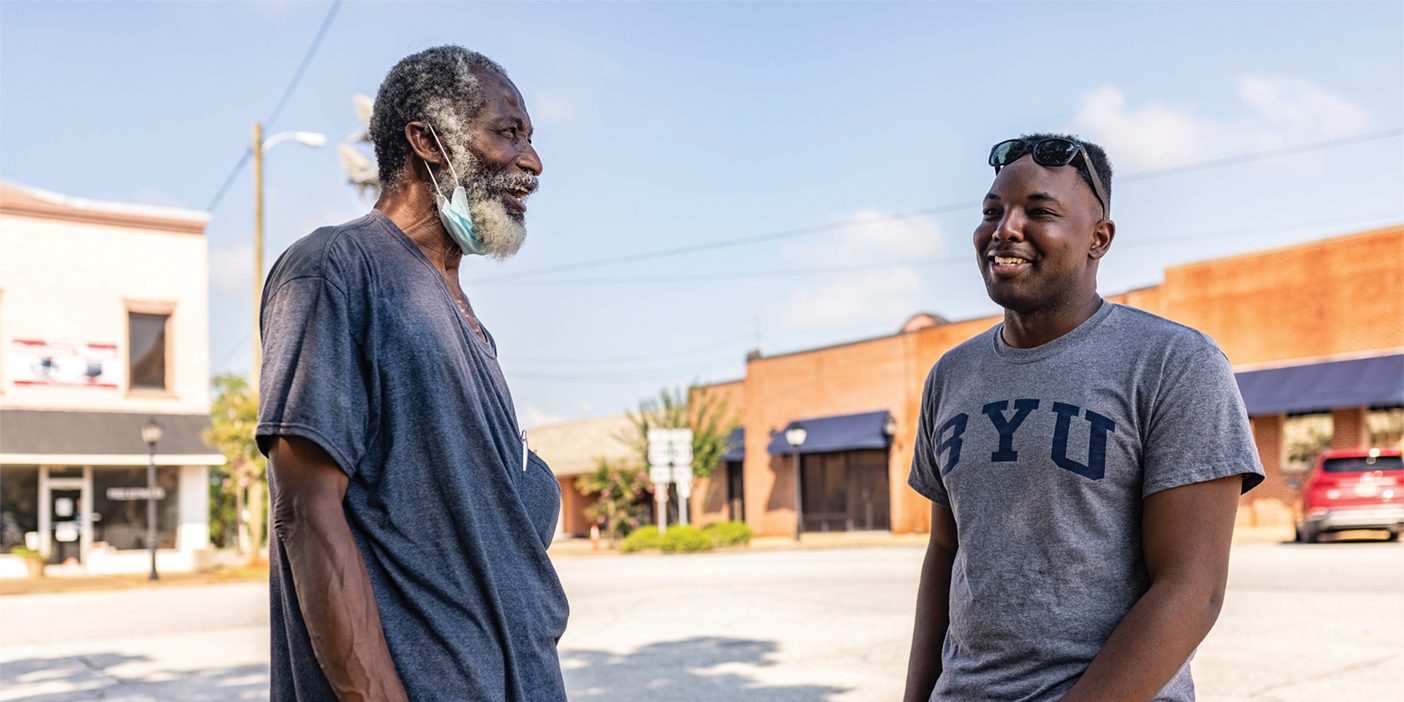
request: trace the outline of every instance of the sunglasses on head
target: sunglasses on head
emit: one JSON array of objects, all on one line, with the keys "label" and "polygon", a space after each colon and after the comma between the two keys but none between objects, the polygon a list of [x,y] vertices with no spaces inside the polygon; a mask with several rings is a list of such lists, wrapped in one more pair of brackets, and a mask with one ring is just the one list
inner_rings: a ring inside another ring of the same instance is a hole
[{"label": "sunglasses on head", "polygon": [[1016,139],[1005,140],[993,146],[989,155],[989,164],[997,172],[1027,154],[1031,154],[1035,163],[1045,167],[1056,167],[1069,165],[1075,157],[1081,156],[1089,174],[1094,193],[1102,207],[1104,220],[1108,215],[1108,199],[1104,193],[1100,177],[1087,150],[1079,143],[1065,138],[1052,137],[1031,141]]}]

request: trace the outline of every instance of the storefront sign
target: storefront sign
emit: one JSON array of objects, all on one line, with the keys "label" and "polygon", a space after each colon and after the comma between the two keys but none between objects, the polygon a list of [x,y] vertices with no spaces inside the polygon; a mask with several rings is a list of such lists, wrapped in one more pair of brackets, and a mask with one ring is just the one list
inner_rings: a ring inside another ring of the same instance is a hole
[{"label": "storefront sign", "polygon": [[14,339],[9,350],[6,372],[17,386],[47,386],[116,389],[121,370],[116,344],[85,342],[62,342],[28,339]]},{"label": "storefront sign", "polygon": [[166,493],[164,487],[156,486],[153,491],[145,487],[111,487],[106,490],[107,499],[115,501],[129,501],[146,500],[152,497],[157,500],[165,499]]}]

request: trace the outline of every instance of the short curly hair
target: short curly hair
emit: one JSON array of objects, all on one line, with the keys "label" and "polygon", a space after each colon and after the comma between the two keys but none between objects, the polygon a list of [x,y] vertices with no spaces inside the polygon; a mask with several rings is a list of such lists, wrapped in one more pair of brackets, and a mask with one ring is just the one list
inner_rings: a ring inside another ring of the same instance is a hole
[{"label": "short curly hair", "polygon": [[[1098,173],[1102,188],[1109,201],[1103,204],[1109,211],[1112,194],[1112,181],[1113,167],[1103,147],[1074,135],[1054,133],[1035,133],[1022,135],[1018,138],[1028,143],[1050,138],[1061,138],[1081,145],[1090,157],[1093,165]],[[1095,194],[1096,190],[1092,183],[1092,177],[1082,159],[1074,159],[1071,164],[1079,174],[1084,181]]]},{"label": "short curly hair", "polygon": [[387,189],[397,186],[404,173],[404,167],[412,151],[404,132],[405,125],[413,121],[426,121],[441,134],[457,132],[463,121],[474,119],[487,102],[477,72],[492,71],[506,78],[506,71],[498,64],[482,54],[455,45],[445,45],[428,49],[404,58],[391,69],[378,90],[369,127],[369,132],[377,159],[380,184]]}]

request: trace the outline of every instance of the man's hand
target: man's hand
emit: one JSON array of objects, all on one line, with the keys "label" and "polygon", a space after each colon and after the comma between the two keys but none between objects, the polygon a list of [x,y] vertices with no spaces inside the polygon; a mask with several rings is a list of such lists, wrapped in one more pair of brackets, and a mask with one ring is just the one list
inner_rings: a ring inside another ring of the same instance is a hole
[{"label": "man's hand", "polygon": [[953,564],[957,549],[957,532],[953,514],[948,507],[932,502],[931,534],[922,569],[917,600],[916,617],[904,698],[905,702],[927,702],[942,671],[941,657],[944,640],[949,623],[949,594]]},{"label": "man's hand", "polygon": [[387,647],[367,570],[347,523],[342,504],[349,479],[323,449],[304,438],[278,436],[270,451],[270,479],[278,488],[271,512],[273,529],[291,569],[298,600],[318,663],[339,700],[408,700]]},{"label": "man's hand", "polygon": [[1232,476],[1155,493],[1144,500],[1143,525],[1143,548],[1151,586],[1126,615],[1063,702],[1099,700],[1151,700],[1187,660],[1217,619],[1224,597],[1235,514],[1243,480],[1242,476]]}]

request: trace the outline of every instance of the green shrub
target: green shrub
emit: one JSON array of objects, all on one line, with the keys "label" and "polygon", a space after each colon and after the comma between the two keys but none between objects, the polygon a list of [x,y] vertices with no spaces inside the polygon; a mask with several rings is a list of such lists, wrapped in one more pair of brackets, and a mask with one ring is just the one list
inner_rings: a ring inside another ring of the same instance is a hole
[{"label": "green shrub", "polygon": [[663,548],[665,539],[664,535],[660,534],[656,526],[646,525],[634,531],[621,541],[620,549],[621,553],[631,553],[648,550],[659,550]]},{"label": "green shrub", "polygon": [[704,532],[694,527],[688,526],[674,526],[668,528],[662,544],[662,550],[666,553],[686,553],[710,550],[712,546],[712,539]]},{"label": "green shrub", "polygon": [[711,524],[704,528],[704,532],[708,535],[716,547],[723,547],[749,544],[753,536],[753,531],[748,525],[738,522],[720,522]]}]

